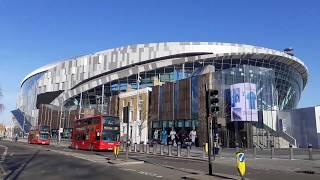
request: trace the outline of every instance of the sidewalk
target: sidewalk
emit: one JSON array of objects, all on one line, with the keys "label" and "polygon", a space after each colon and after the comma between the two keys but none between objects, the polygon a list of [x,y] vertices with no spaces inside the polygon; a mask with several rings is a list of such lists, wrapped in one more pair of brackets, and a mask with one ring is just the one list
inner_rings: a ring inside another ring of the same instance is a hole
[{"label": "sidewalk", "polygon": [[[259,157],[255,159],[252,156],[249,151],[245,151],[246,157],[246,162],[247,166],[253,169],[262,170],[270,170],[281,171],[292,172],[311,173],[320,174],[320,160],[315,160],[293,159],[294,160],[274,157],[272,160],[268,154],[261,158]],[[187,157],[186,149],[183,149],[181,153],[181,157],[178,157],[176,149],[173,148],[172,156],[168,156],[168,150],[165,146],[163,155],[160,154],[160,146],[157,152],[154,156],[152,146],[150,152],[147,156],[153,156],[166,158],[181,159],[185,159],[201,161],[206,162],[208,159],[208,157],[203,158],[203,152],[198,149],[194,148],[190,152],[190,157]],[[214,163],[219,164],[223,164],[231,166],[235,166],[236,162],[235,153],[229,152],[225,152],[227,153],[222,153],[216,156]],[[142,156],[146,155],[146,153],[142,153],[138,152],[134,153],[133,151],[130,153]]]}]

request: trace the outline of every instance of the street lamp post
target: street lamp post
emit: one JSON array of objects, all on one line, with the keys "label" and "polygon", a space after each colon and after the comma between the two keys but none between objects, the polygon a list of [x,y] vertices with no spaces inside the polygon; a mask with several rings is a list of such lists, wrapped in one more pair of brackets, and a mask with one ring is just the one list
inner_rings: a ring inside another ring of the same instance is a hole
[{"label": "street lamp post", "polygon": [[[138,121],[142,118],[140,117],[139,116],[139,104],[140,98],[139,94],[140,82],[141,76],[140,78],[140,73],[139,66],[135,66],[137,67],[137,95],[136,100],[137,98],[136,108],[136,112],[137,110],[136,115],[136,123],[138,123]],[[136,141],[136,132],[135,134],[135,143]],[[138,132],[140,128],[141,127],[138,127]],[[137,125],[140,126],[140,124]]]}]

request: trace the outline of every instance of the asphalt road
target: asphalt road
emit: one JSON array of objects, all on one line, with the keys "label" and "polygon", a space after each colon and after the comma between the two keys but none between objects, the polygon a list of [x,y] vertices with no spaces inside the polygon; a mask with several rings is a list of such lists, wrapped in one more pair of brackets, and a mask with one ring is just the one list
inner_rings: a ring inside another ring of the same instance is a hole
[{"label": "asphalt road", "polygon": [[[4,155],[5,149],[4,147],[8,147],[4,161],[1,156],[1,168],[7,173],[6,178],[9,179],[127,179],[133,180],[136,179],[180,179],[183,177],[191,175],[202,175],[207,173],[208,169],[208,165],[206,161],[195,160],[162,156],[147,155],[139,153],[130,153],[130,158],[135,160],[146,161],[142,164],[123,166],[113,166],[107,165],[107,162],[114,159],[112,152],[97,152],[77,150],[70,149],[66,147],[30,145],[25,143],[17,143],[4,141],[0,141],[0,155]],[[296,163],[300,163],[300,161],[295,161],[265,160],[248,160],[247,165],[247,172],[246,177],[250,179],[258,179],[262,180],[277,179],[290,179],[295,180],[306,179],[320,179],[320,161],[305,161],[301,166],[307,165],[314,168],[319,168],[319,171],[314,174],[299,173],[289,168],[277,168],[279,164],[283,167],[289,162]],[[215,173],[232,175],[233,177],[237,176],[234,160],[230,159],[218,159],[213,163],[213,168]],[[124,157],[122,153],[119,157]]]},{"label": "asphalt road", "polygon": [[[0,145],[8,147],[6,158],[1,164],[7,174],[4,179],[51,179],[57,180],[56,179],[104,179],[131,179],[129,180],[138,179],[157,179],[150,176],[139,173],[119,169],[118,167],[107,166],[97,163],[92,162],[55,153],[47,150],[48,147],[34,145],[30,145],[23,143],[14,143],[1,141]],[[4,153],[4,148],[0,146],[0,153]]]}]

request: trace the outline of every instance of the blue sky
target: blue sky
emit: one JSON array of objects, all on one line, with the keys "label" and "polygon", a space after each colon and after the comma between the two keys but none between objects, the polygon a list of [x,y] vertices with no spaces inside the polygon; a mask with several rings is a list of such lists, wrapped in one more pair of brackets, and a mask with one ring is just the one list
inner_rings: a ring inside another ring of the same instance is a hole
[{"label": "blue sky", "polygon": [[267,0],[263,1],[250,0],[236,1],[190,0],[132,1],[110,0],[106,1],[96,0],[81,1],[77,0],[19,0],[0,0],[0,86],[3,90],[4,97],[0,101],[6,105],[6,111],[0,114],[0,122],[11,123],[11,117],[10,110],[15,108],[16,95],[19,89],[20,81],[30,72],[43,65],[70,57],[87,54],[101,50],[130,44],[169,41],[212,41],[241,43],[261,46],[281,50],[287,47],[294,47],[296,56],[303,60],[309,69],[309,81],[300,101],[299,107],[315,106],[320,104],[320,88],[319,79],[320,55],[319,51],[320,37],[320,1]]}]

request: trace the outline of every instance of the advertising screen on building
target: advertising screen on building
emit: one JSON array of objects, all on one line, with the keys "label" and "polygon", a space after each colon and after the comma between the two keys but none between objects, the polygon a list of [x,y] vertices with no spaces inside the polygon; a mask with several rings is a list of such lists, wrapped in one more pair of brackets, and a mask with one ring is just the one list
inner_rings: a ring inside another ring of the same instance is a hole
[{"label": "advertising screen on building", "polygon": [[231,121],[258,121],[257,104],[256,84],[250,83],[237,83],[239,84],[235,84],[231,85],[230,89],[231,95]]}]

